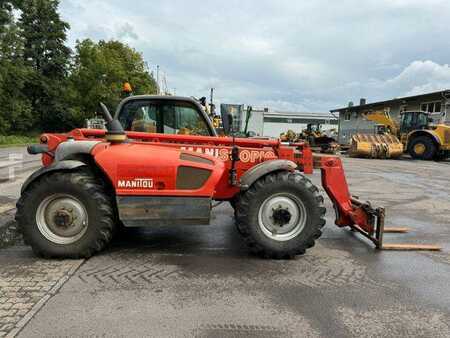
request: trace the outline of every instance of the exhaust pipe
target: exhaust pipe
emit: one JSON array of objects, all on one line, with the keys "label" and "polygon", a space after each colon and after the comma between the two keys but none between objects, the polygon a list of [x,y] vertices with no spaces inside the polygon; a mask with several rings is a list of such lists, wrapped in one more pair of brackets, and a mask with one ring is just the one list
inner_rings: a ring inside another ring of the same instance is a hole
[{"label": "exhaust pipe", "polygon": [[100,101],[100,105],[102,112],[102,114],[106,121],[106,127],[107,131],[105,137],[106,135],[106,140],[112,143],[120,143],[126,140],[127,137],[125,132],[122,126],[118,120],[112,118],[112,117],[106,105],[101,102]]}]

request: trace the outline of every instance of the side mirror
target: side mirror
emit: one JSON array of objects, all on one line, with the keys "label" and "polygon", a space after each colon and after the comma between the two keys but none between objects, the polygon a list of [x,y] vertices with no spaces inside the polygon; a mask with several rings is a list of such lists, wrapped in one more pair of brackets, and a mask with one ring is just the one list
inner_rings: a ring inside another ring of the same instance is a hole
[{"label": "side mirror", "polygon": [[226,114],[222,114],[222,122],[224,131],[226,135],[228,135],[233,132],[233,116],[229,113],[224,113]]}]

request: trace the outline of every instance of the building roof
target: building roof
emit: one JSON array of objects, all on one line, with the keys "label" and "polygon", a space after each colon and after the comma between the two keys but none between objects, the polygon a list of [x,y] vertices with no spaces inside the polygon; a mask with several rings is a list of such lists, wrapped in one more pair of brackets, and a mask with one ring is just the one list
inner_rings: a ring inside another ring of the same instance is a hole
[{"label": "building roof", "polygon": [[297,117],[306,118],[314,118],[331,119],[335,119],[338,117],[329,112],[306,112],[284,111],[273,111],[256,108],[253,108],[252,112],[263,113],[264,116],[269,117],[276,117],[293,118]]},{"label": "building roof", "polygon": [[349,107],[349,106],[341,108],[330,110],[331,113],[337,113],[346,111],[350,109],[353,110],[358,110],[367,109],[376,106],[382,105],[391,104],[396,102],[406,100],[404,101],[420,98],[422,97],[433,96],[440,94],[445,98],[450,98],[450,90],[446,88],[446,90],[437,91],[435,92],[422,94],[418,95],[403,97],[390,99],[388,100],[369,103],[362,105],[357,105]]},{"label": "building roof", "polygon": [[269,116],[288,116],[292,117],[297,116],[309,116],[318,117],[329,118],[333,118],[333,116],[331,113],[327,112],[294,112],[288,111],[290,112],[276,111],[267,111],[269,112],[264,112],[264,115]]}]

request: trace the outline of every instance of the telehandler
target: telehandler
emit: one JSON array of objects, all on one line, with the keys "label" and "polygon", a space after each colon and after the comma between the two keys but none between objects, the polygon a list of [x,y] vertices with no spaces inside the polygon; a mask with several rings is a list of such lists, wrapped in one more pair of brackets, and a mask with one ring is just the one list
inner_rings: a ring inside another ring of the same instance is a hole
[{"label": "telehandler", "polygon": [[[276,258],[288,258],[306,252],[321,235],[325,220],[324,197],[307,176],[317,167],[321,170],[323,188],[334,205],[337,227],[351,227],[370,239],[377,247],[381,248],[384,223],[384,210],[351,197],[340,158],[331,156],[313,158],[310,147],[302,142],[285,145],[277,139],[260,139],[228,137],[218,137],[212,123],[197,101],[183,97],[145,95],[128,97],[119,103],[114,120],[105,106],[101,104],[107,130],[76,129],[64,134],[46,133],[40,137],[40,144],[29,146],[29,153],[42,155],[43,167],[31,175],[24,184],[17,206],[16,218],[25,240],[39,256],[73,258],[88,257],[104,248],[110,241],[117,227],[189,225],[209,224],[213,201],[229,201],[234,208],[237,228],[252,251],[265,257]],[[230,129],[232,125],[230,116],[223,128]]]}]

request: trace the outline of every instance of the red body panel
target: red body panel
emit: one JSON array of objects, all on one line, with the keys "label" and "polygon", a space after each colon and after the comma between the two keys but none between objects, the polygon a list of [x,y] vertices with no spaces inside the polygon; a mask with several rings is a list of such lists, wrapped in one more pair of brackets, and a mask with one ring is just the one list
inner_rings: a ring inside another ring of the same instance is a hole
[{"label": "red body panel", "polygon": [[[124,145],[133,145],[138,147],[132,149],[142,149],[143,155],[150,150],[149,144],[165,147],[180,149],[184,151],[213,156],[216,165],[224,165],[225,169],[231,169],[230,154],[233,142],[231,137],[192,136],[188,135],[179,135],[157,134],[137,132],[127,132],[127,136],[132,142]],[[277,159],[286,159],[295,162],[304,173],[309,174],[313,172],[313,159],[311,149],[306,144],[298,144],[294,147],[283,145],[276,139],[256,139],[236,138],[235,142],[239,149],[240,160],[236,164],[237,175],[238,179],[249,169],[262,161]],[[82,129],[76,129],[66,134],[46,134],[50,151],[56,149],[57,145],[71,137],[77,140],[88,140],[97,139],[102,140],[105,134],[104,130]],[[221,200],[232,198],[240,189],[230,185],[228,175],[226,174],[221,176],[220,180],[215,188],[214,199]],[[110,176],[110,170],[115,170],[108,165],[108,160],[106,153],[101,164],[108,176]],[[113,156],[111,154],[111,162],[116,164],[117,145],[112,145],[115,149]],[[48,155],[44,155],[43,160],[44,165],[49,165],[52,161]],[[135,167],[143,166],[149,159],[139,164],[134,163]],[[162,165],[166,159],[164,155],[159,164]],[[143,158],[133,153],[132,158]],[[163,153],[159,150],[159,156]],[[114,177],[110,179],[118,179]]]},{"label": "red body panel", "polygon": [[[179,159],[183,152],[178,149],[170,149],[159,147],[150,147],[144,144],[126,143],[111,145],[107,143],[100,143],[93,150],[94,159],[99,166],[109,178],[115,189],[117,195],[173,196],[184,196],[213,197],[217,184],[223,175],[225,177],[224,163],[220,160],[208,156],[200,155],[198,157],[205,158],[212,163],[202,163]],[[203,169],[210,171],[211,173],[204,185],[200,189],[190,190],[185,189],[181,190],[176,188],[176,184],[177,172],[180,166]]]},{"label": "red body panel", "polygon": [[[304,143],[300,143],[290,146],[284,145],[277,139],[266,139],[236,138],[235,143],[240,149],[240,160],[238,166],[242,165],[245,168],[249,168],[256,164],[266,160],[281,158],[291,160],[297,163],[307,175],[312,173],[313,165],[312,153],[309,147]],[[226,161],[233,143],[233,139],[229,137],[195,136],[187,135],[176,135],[138,132],[127,132],[126,133],[129,139],[133,140],[133,143],[156,144],[162,146],[169,146],[203,153],[214,156]],[[103,140],[105,134],[105,130],[85,129],[75,129],[66,134],[43,134],[48,140],[49,150],[55,150],[58,144],[67,140],[70,136],[76,140],[87,140],[98,139]]]},{"label": "red body panel", "polygon": [[[227,137],[221,137],[157,134],[138,132],[125,132],[131,142],[112,145],[108,143],[100,143],[92,152],[96,161],[113,183],[118,195],[201,196],[208,196],[218,200],[230,199],[239,192],[239,188],[229,183],[228,171],[231,167],[230,155],[234,139]],[[369,233],[373,233],[373,221],[365,210],[368,204],[353,203],[345,177],[341,161],[338,157],[327,156],[318,158],[317,166],[322,170],[322,185],[333,203],[337,212],[336,225],[341,226],[351,226],[355,224]],[[237,178],[260,162],[273,159],[284,159],[293,161],[304,174],[313,173],[313,157],[309,145],[302,143],[284,145],[277,139],[236,138],[235,143],[239,148],[240,161],[236,163]],[[210,170],[212,175],[201,189],[181,191],[175,188],[176,168],[182,164]],[[44,134],[50,151],[54,151],[59,143],[66,141],[70,137],[79,141],[97,139],[102,140],[105,135],[105,130],[76,129],[66,134]],[[152,188],[121,189],[118,184],[119,180],[133,180],[145,175],[153,180]],[[211,160],[214,164],[184,163],[179,157],[182,151],[191,153],[204,154],[204,157]],[[54,160],[51,156],[43,154],[43,165],[49,165]]]}]

